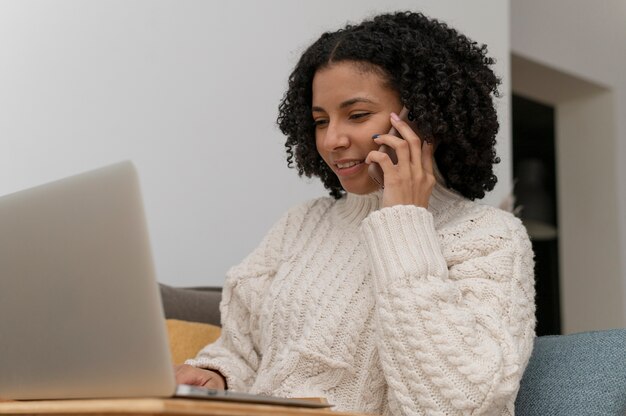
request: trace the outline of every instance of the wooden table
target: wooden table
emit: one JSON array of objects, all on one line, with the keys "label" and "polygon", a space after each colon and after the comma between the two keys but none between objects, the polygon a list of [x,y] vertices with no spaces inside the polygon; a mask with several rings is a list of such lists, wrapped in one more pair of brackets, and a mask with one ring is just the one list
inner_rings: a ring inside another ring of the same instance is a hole
[{"label": "wooden table", "polygon": [[336,412],[327,408],[319,409],[257,404],[237,403],[221,401],[180,399],[141,398],[137,399],[104,399],[82,400],[53,400],[31,401],[0,401],[0,414],[59,415],[82,415],[95,416],[114,415],[118,416],[125,415],[169,415],[173,416],[196,415],[229,416],[259,415],[268,416],[304,415],[335,416],[366,416],[361,413]]}]

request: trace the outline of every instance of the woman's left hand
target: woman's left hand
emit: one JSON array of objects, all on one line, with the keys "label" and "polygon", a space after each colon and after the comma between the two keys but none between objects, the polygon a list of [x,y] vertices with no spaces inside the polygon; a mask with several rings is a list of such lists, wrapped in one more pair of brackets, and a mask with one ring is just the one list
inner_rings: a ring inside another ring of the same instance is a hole
[{"label": "woman's left hand", "polygon": [[433,171],[433,162],[434,148],[433,144],[423,141],[409,125],[392,112],[391,123],[403,138],[388,134],[382,134],[373,140],[380,145],[384,144],[394,149],[397,155],[398,161],[396,165],[386,153],[378,151],[371,151],[368,155],[365,162],[369,164],[373,162],[378,163],[382,168],[384,175],[383,208],[398,205],[414,205],[427,208],[432,190],[436,181]]}]

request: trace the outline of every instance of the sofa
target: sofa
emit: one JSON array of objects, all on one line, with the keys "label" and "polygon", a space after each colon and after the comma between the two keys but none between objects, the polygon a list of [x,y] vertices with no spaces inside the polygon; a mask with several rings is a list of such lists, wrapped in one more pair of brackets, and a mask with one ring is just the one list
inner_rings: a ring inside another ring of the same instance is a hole
[{"label": "sofa", "polygon": [[221,299],[221,287],[177,288],[162,284],[159,284],[162,302],[166,319],[174,319],[184,321],[202,323],[220,326],[220,315],[219,306]]},{"label": "sofa", "polygon": [[[535,341],[534,350],[522,380],[516,402],[516,416],[626,416],[626,329],[615,330],[598,331],[567,335],[538,337]],[[219,326],[221,291],[220,287],[176,288],[161,284],[160,287],[165,316],[169,320]],[[170,338],[177,338],[170,326]]]}]

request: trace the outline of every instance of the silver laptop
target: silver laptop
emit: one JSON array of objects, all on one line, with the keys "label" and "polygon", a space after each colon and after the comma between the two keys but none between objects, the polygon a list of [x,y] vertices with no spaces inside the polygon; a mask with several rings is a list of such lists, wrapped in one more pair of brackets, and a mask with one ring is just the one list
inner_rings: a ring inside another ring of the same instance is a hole
[{"label": "silver laptop", "polygon": [[81,398],[168,397],[178,394],[189,397],[319,407],[328,405],[262,396],[176,386],[168,345],[164,315],[153,263],[137,174],[131,162],[123,162],[0,198],[0,399],[58,399]]}]

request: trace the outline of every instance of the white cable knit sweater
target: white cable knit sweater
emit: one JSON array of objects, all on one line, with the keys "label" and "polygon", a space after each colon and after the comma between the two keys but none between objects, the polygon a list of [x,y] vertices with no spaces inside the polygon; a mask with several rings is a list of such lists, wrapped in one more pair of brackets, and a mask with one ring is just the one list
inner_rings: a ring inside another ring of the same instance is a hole
[{"label": "white cable knit sweater", "polygon": [[291,397],[323,396],[338,409],[394,415],[512,415],[520,380],[532,350],[535,323],[533,256],[527,233],[519,220],[500,210],[472,202],[437,184],[433,191],[428,210],[413,206],[397,206],[380,209],[382,191],[363,196],[350,194],[339,200],[320,198],[290,210],[270,231],[258,248],[239,265],[230,270],[225,283],[221,307],[223,331],[219,341],[208,346],[186,364],[220,370],[232,390]]}]

